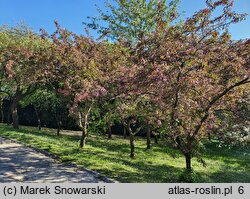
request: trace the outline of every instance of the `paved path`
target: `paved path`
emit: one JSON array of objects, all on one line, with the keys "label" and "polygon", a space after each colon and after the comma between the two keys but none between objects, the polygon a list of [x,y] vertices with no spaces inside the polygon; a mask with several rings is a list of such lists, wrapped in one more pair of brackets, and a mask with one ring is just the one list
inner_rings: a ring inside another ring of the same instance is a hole
[{"label": "paved path", "polygon": [[45,182],[50,183],[52,182],[57,183],[66,182],[89,183],[94,183],[98,182],[99,183],[103,182],[102,180],[98,179],[98,175],[88,171],[80,170],[76,167],[72,166],[66,166],[57,162],[53,159],[43,154],[38,152],[33,149],[26,147],[22,145],[0,137],[0,183],[15,182]]}]

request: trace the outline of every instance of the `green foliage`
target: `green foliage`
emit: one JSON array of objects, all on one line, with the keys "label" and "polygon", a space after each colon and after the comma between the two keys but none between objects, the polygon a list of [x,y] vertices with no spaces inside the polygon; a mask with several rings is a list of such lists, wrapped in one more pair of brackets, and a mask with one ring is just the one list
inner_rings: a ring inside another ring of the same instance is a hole
[{"label": "green foliage", "polygon": [[[107,36],[113,40],[124,40],[132,45],[136,43],[146,37],[152,32],[157,30],[157,26],[162,25],[160,26],[168,27],[173,20],[178,16],[177,9],[178,4],[181,0],[172,0],[167,4],[167,0],[161,0],[157,1],[153,0],[115,0],[111,3],[109,0],[105,0],[105,5],[109,12],[105,12],[98,8],[99,14],[100,12],[100,17],[92,18],[92,23],[86,24],[89,27],[98,31],[99,34],[103,36]],[[103,21],[108,24],[106,28],[100,25],[99,21]]]},{"label": "green foliage", "polygon": [[103,110],[96,106],[94,107],[93,107],[90,114],[89,123],[89,129],[92,133],[93,132],[97,133],[106,132],[107,128],[107,123],[104,118],[105,117],[101,116],[101,110]]},{"label": "green foliage", "polygon": [[246,95],[244,100],[244,98],[237,102],[235,107],[232,109],[224,109],[217,110],[215,114],[216,118],[214,128],[210,129],[210,131],[214,131],[215,132],[215,136],[220,140],[220,144],[225,146],[232,147],[236,145],[236,146],[247,145],[250,141],[249,133],[250,133],[249,123],[250,115],[250,102],[247,96]]},{"label": "green foliage", "polygon": [[56,112],[57,109],[62,106],[66,106],[66,103],[63,101],[61,96],[54,91],[44,88],[45,89],[38,89],[36,90],[32,93],[28,95],[23,99],[22,100],[20,104],[24,107],[31,104],[35,106],[35,108],[39,109],[40,110],[52,110],[52,112]]}]

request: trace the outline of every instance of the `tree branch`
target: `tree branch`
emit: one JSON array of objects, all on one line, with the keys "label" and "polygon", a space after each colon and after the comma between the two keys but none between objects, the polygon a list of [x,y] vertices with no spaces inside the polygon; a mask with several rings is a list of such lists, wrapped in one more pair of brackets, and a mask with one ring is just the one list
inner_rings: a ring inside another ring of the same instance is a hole
[{"label": "tree branch", "polygon": [[204,110],[205,114],[201,119],[199,123],[195,128],[195,129],[194,133],[192,137],[193,139],[195,135],[197,135],[204,122],[205,122],[209,115],[208,111],[209,111],[212,106],[220,99],[224,96],[230,91],[235,88],[244,84],[246,84],[250,82],[249,79],[249,77],[246,78],[229,87],[219,94],[212,99],[208,105]]}]

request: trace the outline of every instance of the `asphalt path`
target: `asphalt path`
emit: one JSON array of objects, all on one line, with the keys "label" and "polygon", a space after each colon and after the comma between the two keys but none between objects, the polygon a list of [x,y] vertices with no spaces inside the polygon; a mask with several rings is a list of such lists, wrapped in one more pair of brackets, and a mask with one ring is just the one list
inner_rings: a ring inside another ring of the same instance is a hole
[{"label": "asphalt path", "polygon": [[0,137],[0,183],[19,182],[26,182],[49,183],[65,183],[63,182],[72,183],[101,183],[105,181],[93,172],[73,166],[66,165],[59,162],[49,156],[39,152],[33,149],[7,139]]}]

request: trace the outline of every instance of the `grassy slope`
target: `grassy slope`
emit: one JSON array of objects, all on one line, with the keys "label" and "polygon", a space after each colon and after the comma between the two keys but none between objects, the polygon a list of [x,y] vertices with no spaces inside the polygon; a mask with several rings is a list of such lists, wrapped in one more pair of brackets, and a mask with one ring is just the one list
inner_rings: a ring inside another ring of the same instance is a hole
[{"label": "grassy slope", "polygon": [[[136,140],[136,159],[129,159],[129,141],[119,137],[109,140],[99,135],[97,136],[92,135],[88,138],[86,148],[79,149],[78,144],[79,136],[63,135],[59,137],[52,133],[43,131],[39,132],[27,127],[17,131],[5,125],[0,124],[0,135],[17,140],[37,148],[46,150],[59,156],[63,162],[71,161],[83,167],[94,170],[122,182],[177,182],[179,174],[183,171],[185,164],[185,159],[181,156],[174,159],[171,155],[173,149],[156,145],[150,150],[145,150],[145,140],[141,138]],[[250,155],[249,150],[236,148],[231,149],[221,148],[217,147],[215,143],[208,145],[208,150],[205,156],[208,167],[204,169],[194,158],[192,162],[193,167],[197,174],[199,182],[250,182]]]}]

